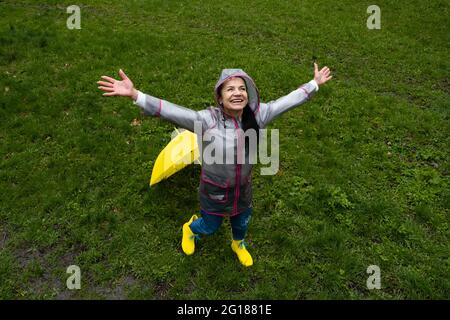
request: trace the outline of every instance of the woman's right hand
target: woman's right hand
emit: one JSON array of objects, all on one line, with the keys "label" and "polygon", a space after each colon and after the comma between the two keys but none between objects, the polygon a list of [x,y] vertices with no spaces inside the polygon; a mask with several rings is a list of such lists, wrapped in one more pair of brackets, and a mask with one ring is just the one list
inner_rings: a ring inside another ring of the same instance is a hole
[{"label": "woman's right hand", "polygon": [[124,96],[129,97],[136,101],[137,97],[137,91],[134,86],[131,80],[125,74],[121,68],[118,73],[122,80],[120,81],[110,77],[106,76],[101,76],[102,80],[103,79],[107,81],[98,81],[99,86],[98,88],[106,92],[102,95],[107,96]]}]

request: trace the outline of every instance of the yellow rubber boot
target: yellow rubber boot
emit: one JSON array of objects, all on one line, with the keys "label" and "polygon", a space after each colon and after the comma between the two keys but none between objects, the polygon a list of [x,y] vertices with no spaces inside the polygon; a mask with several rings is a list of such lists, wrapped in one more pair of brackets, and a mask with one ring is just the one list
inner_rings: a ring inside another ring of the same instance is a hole
[{"label": "yellow rubber boot", "polygon": [[183,225],[182,232],[182,248],[183,252],[187,255],[191,255],[194,253],[195,249],[195,236],[196,236],[189,227],[192,222],[198,218],[196,215],[193,215],[189,221]]},{"label": "yellow rubber boot", "polygon": [[237,254],[238,258],[242,265],[248,267],[253,265],[253,260],[250,254],[247,250],[246,247],[246,243],[242,240],[233,240],[232,243],[231,247],[233,251]]}]

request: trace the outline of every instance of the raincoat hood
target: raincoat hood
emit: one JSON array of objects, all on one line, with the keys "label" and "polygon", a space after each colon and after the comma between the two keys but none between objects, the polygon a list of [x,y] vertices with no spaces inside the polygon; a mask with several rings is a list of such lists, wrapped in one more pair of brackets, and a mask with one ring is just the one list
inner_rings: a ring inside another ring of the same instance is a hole
[{"label": "raincoat hood", "polygon": [[253,111],[257,110],[259,106],[260,102],[259,93],[257,88],[252,78],[246,73],[241,69],[223,69],[218,81],[215,86],[215,100],[217,105],[221,108],[223,108],[219,103],[219,98],[220,94],[219,90],[222,84],[226,82],[229,79],[233,77],[239,77],[243,79],[246,85],[247,92],[248,96],[248,104]]}]

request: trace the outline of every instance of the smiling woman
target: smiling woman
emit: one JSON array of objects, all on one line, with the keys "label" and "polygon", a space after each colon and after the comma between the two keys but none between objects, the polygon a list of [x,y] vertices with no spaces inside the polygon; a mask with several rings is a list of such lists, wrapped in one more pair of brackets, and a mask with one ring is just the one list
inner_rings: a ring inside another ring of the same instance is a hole
[{"label": "smiling woman", "polygon": [[[252,78],[240,69],[224,69],[215,86],[215,97],[217,105],[201,111],[195,111],[143,93],[135,89],[133,84],[123,71],[119,71],[121,81],[105,76],[101,76],[105,81],[99,81],[99,89],[105,91],[104,96],[129,96],[144,110],[145,114],[160,117],[193,132],[198,126],[201,128],[200,135],[201,150],[223,148],[223,154],[234,154],[234,160],[230,163],[226,161],[209,163],[203,161],[199,188],[200,210],[201,218],[194,215],[183,225],[182,240],[182,249],[188,256],[195,252],[195,242],[202,235],[210,235],[216,232],[226,216],[230,219],[233,237],[231,247],[237,255],[240,262],[245,266],[252,266],[253,258],[247,250],[247,245],[244,240],[252,214],[252,181],[251,176],[253,164],[250,160],[251,155],[249,143],[244,143],[245,132],[250,129],[263,129],[273,120],[283,113],[307,101],[318,90],[320,85],[331,79],[330,71],[326,66],[319,71],[315,63],[314,79],[283,97],[267,103],[261,103],[258,90]],[[214,132],[214,139],[204,139],[210,132]],[[207,148],[212,145],[218,148]]]},{"label": "smiling woman", "polygon": [[238,77],[232,77],[224,83],[219,91],[220,92],[219,103],[223,108],[225,112],[233,116],[241,117],[243,109],[247,105],[248,101],[247,91],[244,80]]}]

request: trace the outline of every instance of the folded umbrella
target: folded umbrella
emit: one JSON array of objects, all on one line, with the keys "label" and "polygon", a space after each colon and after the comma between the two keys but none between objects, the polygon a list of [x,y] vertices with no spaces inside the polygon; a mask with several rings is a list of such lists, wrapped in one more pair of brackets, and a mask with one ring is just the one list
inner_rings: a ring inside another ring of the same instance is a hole
[{"label": "folded umbrella", "polygon": [[196,160],[199,161],[199,150],[197,140],[197,136],[195,133],[185,130],[181,130],[175,129],[177,134],[160,153],[157,158],[153,167],[152,173],[150,181],[150,186],[155,184],[179,171]]}]

